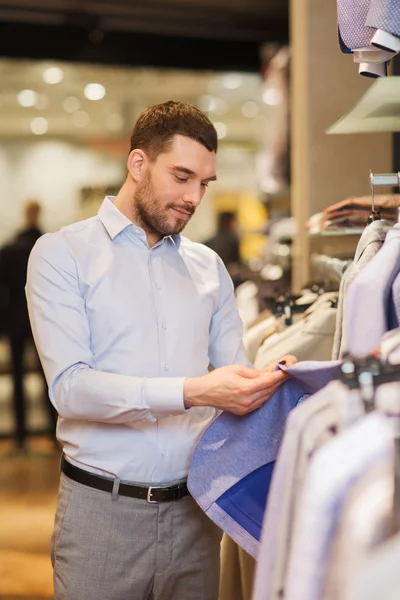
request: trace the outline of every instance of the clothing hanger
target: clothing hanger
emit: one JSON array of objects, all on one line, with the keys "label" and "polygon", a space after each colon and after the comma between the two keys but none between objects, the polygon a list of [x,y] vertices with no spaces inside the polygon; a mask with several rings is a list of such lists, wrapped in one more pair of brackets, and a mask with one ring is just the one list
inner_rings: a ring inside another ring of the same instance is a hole
[{"label": "clothing hanger", "polygon": [[[381,216],[379,210],[375,210],[375,187],[380,186],[399,187],[400,190],[400,172],[394,173],[376,174],[370,171],[371,199],[371,214],[369,215],[367,223],[368,225],[377,220],[381,220]],[[396,222],[400,222],[400,206],[397,210],[397,218]]]},{"label": "clothing hanger", "polygon": [[[375,407],[374,401],[376,388],[385,383],[400,382],[400,365],[392,365],[388,363],[382,363],[379,359],[372,355],[362,358],[355,358],[350,355],[346,355],[342,364],[337,374],[337,378],[347,385],[351,389],[359,388],[364,405],[366,413],[371,412]],[[390,419],[394,427],[394,492],[392,508],[392,522],[393,534],[397,534],[400,530],[400,416],[391,414]]]}]

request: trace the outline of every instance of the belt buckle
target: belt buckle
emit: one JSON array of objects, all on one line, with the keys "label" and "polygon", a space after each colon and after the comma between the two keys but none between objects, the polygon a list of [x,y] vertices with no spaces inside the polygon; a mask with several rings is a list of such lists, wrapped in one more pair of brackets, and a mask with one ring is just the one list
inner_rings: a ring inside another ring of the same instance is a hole
[{"label": "belt buckle", "polygon": [[151,499],[153,490],[156,489],[160,489],[155,487],[149,486],[148,490],[147,491],[147,502],[150,503],[159,503],[158,501],[154,500]]}]

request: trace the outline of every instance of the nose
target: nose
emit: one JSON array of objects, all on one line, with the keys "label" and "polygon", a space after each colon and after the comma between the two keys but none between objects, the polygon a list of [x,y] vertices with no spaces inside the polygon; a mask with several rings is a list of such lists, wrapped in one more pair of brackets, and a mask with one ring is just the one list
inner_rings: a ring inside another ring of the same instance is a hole
[{"label": "nose", "polygon": [[202,188],[196,185],[190,192],[190,193],[185,194],[183,198],[184,202],[191,205],[196,208],[200,205],[202,199],[203,193],[203,192]]}]

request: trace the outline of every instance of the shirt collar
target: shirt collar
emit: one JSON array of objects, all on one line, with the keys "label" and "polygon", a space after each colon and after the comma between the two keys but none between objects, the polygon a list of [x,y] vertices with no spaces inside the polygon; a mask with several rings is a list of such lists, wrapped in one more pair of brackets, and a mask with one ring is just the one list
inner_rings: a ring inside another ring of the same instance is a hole
[{"label": "shirt collar", "polygon": [[[98,212],[98,216],[110,236],[112,240],[129,226],[131,229],[136,236],[146,239],[144,230],[131,222],[114,204],[115,196],[106,196]],[[157,245],[168,239],[172,242],[177,249],[179,249],[181,241],[181,237],[178,233],[173,235],[164,237]]]},{"label": "shirt collar", "polygon": [[132,224],[130,220],[114,206],[115,196],[106,196],[98,212],[98,216],[111,238],[114,239],[122,231]]}]

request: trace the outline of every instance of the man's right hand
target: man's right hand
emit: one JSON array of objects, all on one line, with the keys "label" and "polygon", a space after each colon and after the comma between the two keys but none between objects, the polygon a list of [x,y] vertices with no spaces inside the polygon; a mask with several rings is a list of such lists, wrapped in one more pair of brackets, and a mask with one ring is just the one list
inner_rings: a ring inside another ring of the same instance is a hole
[{"label": "man's right hand", "polygon": [[239,415],[244,415],[255,410],[265,403],[290,376],[280,370],[272,372],[263,372],[240,365],[233,365],[219,368],[206,375],[195,378],[186,378],[184,388],[184,403],[186,408],[198,406],[206,406],[213,407]]}]

